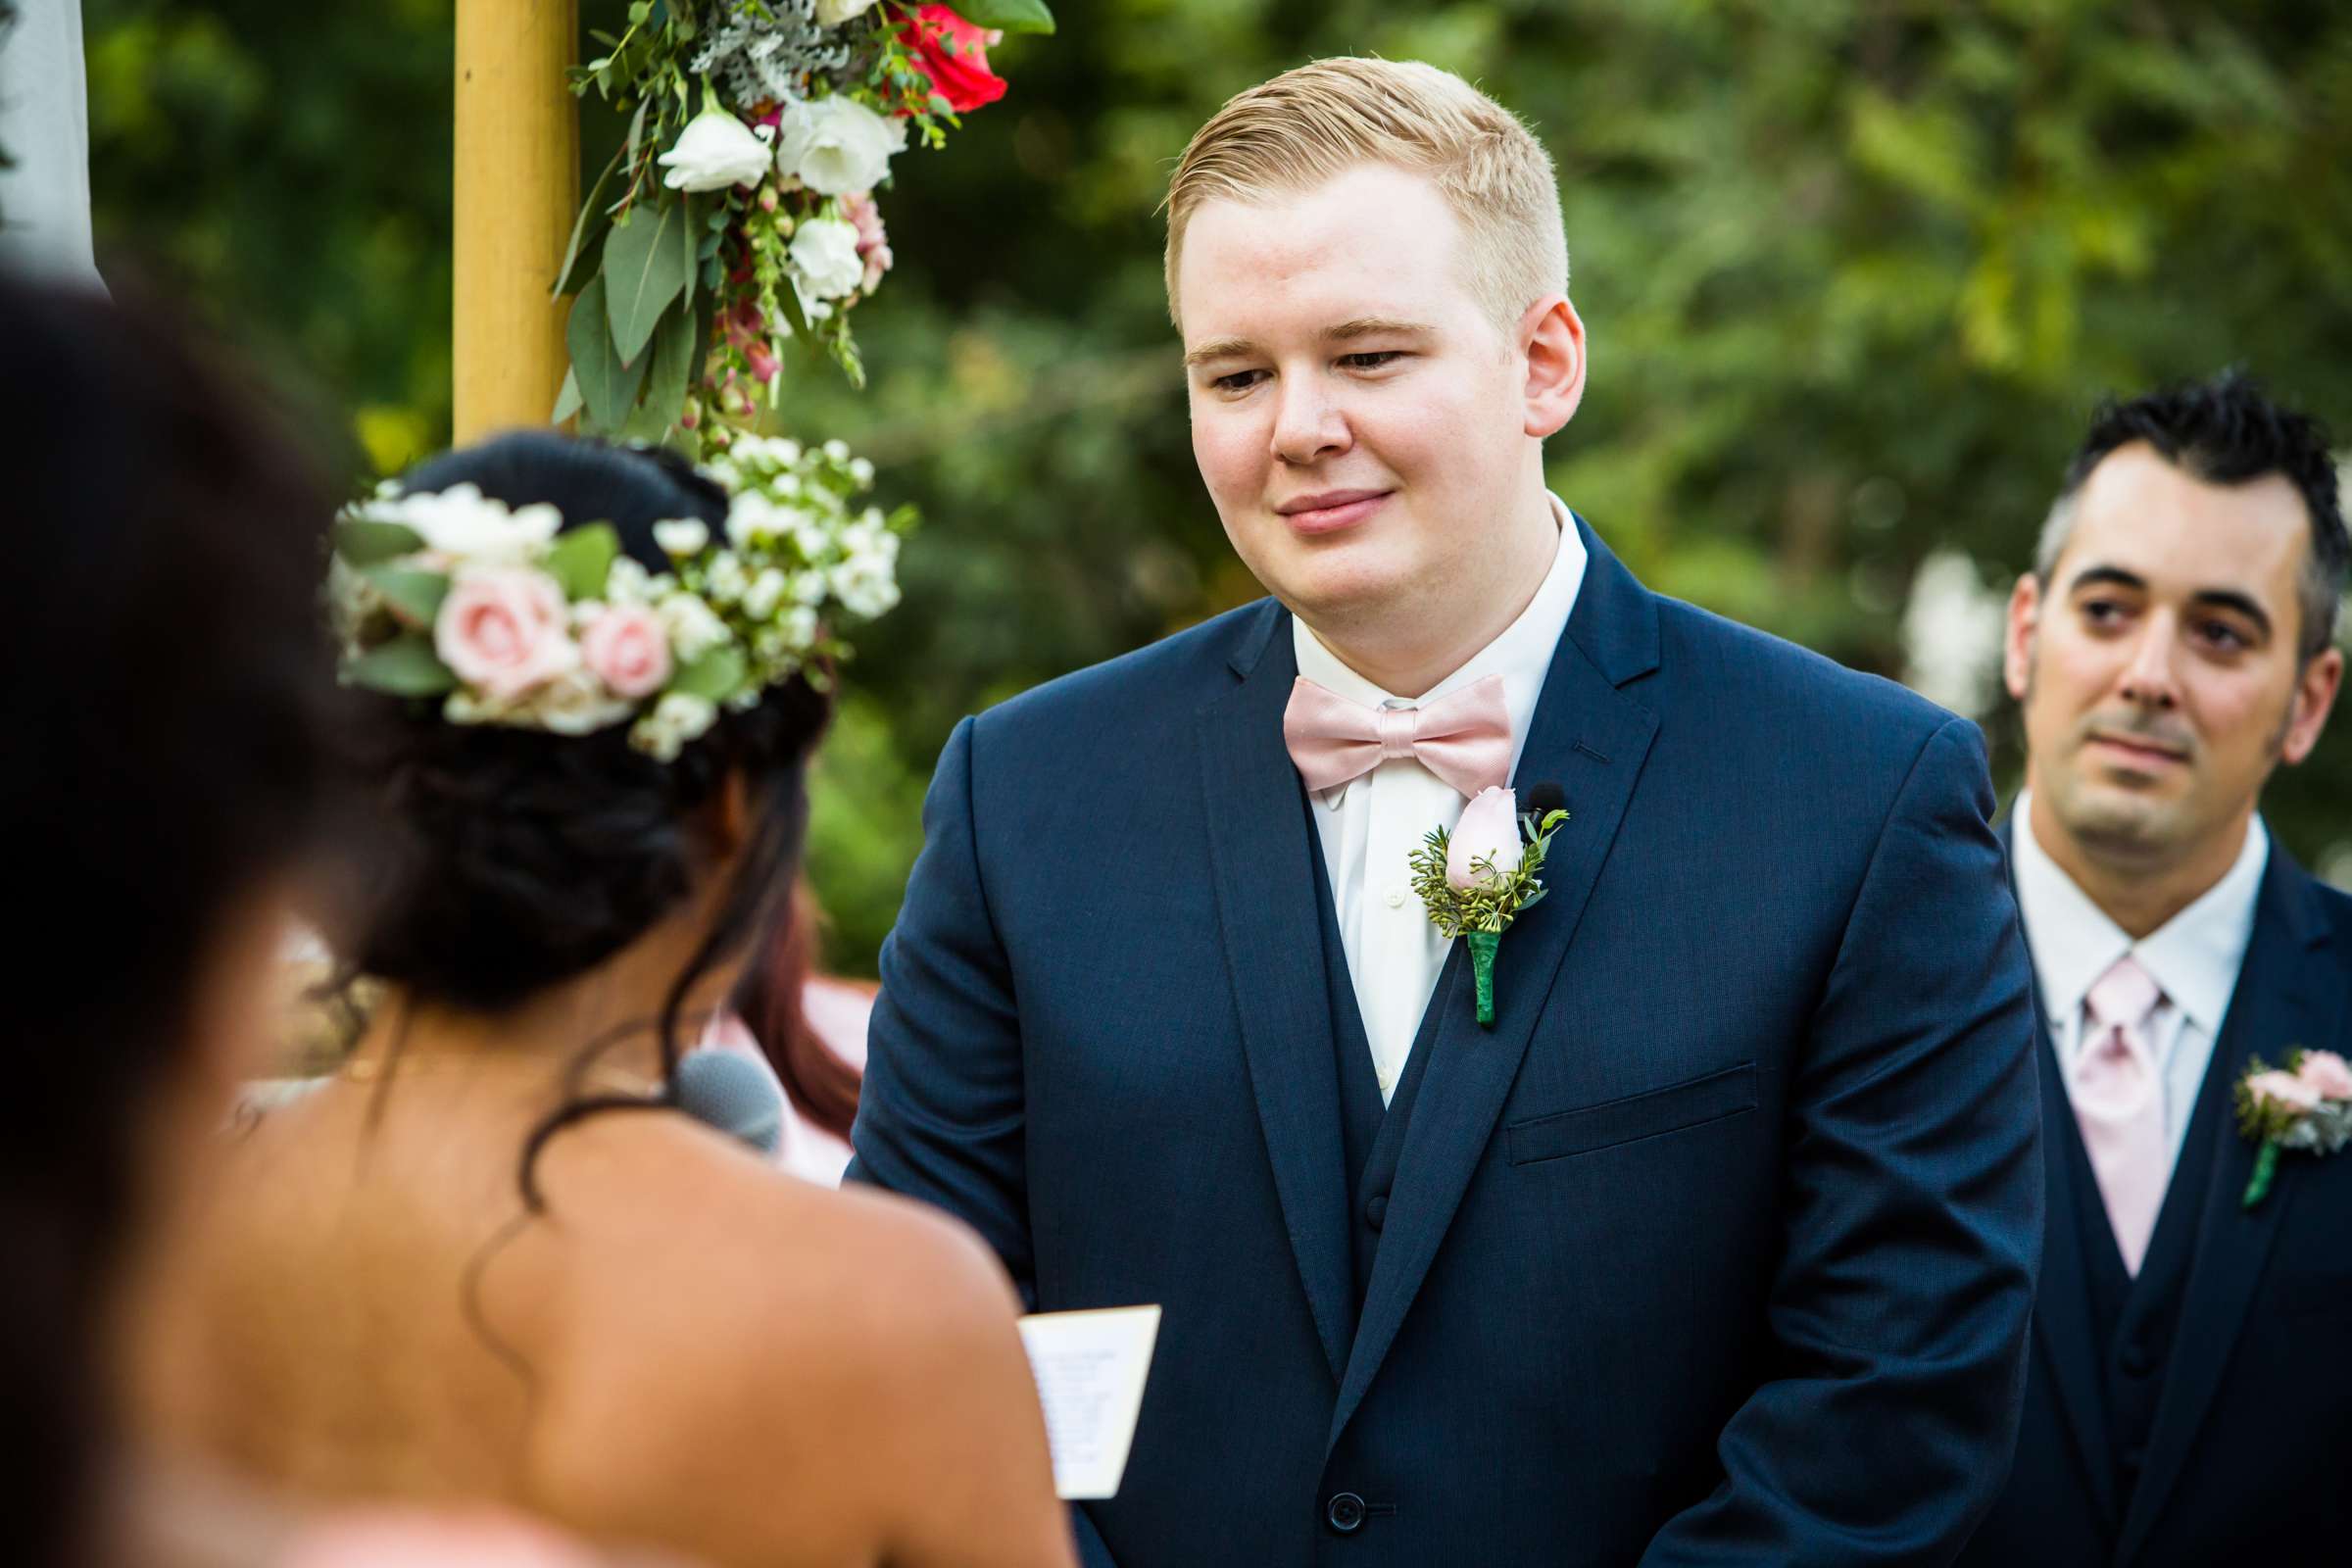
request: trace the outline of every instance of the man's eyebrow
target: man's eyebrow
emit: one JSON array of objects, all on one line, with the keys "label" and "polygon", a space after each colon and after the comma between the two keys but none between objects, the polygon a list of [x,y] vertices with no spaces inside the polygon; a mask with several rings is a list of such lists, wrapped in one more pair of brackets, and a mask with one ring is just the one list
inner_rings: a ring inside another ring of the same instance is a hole
[{"label": "man's eyebrow", "polygon": [[1367,317],[1352,319],[1325,329],[1321,335],[1326,341],[1348,341],[1364,336],[1385,333],[1428,336],[1437,330],[1428,324],[1391,318]]},{"label": "man's eyebrow", "polygon": [[2139,575],[2119,566],[2101,564],[2088,566],[2076,574],[2067,586],[2070,594],[2088,586],[2107,585],[2144,593],[2148,587],[2147,581]]},{"label": "man's eyebrow", "polygon": [[1253,351],[1256,345],[1247,339],[1231,337],[1207,341],[1184,356],[1184,364],[1187,369],[1214,360],[1243,357]]},{"label": "man's eyebrow", "polygon": [[[1429,324],[1386,317],[1364,317],[1344,321],[1323,329],[1318,335],[1325,342],[1344,342],[1378,334],[1431,336],[1438,330]],[[1258,347],[1251,339],[1229,337],[1208,341],[1188,352],[1183,363],[1188,369],[1212,361],[1247,357],[1258,351]]]},{"label": "man's eyebrow", "polygon": [[[2192,604],[2207,608],[2225,610],[2242,615],[2255,624],[2266,637],[2274,630],[2272,618],[2256,599],[2242,590],[2223,587],[2210,587],[2197,590],[2189,596]],[[2075,576],[2069,585],[2070,594],[2088,586],[2111,585],[2137,592],[2145,592],[2149,584],[2137,574],[2121,567],[2103,564],[2088,566]]]}]

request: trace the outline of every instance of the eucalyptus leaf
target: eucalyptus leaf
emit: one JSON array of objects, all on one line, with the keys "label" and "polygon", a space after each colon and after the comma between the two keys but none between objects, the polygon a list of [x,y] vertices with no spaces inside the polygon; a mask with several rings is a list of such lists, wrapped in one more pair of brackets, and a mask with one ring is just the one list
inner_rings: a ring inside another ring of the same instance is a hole
[{"label": "eucalyptus leaf", "polygon": [[576,296],[566,329],[566,344],[584,406],[583,433],[594,434],[614,430],[625,418],[647,369],[644,356],[632,365],[623,361],[614,347],[609,327],[606,301],[607,276],[600,271]]},{"label": "eucalyptus leaf", "polygon": [[610,226],[610,217],[600,205],[601,194],[621,161],[617,153],[586,193],[572,231],[551,299],[574,292],[598,268],[590,253],[599,251],[599,244]]},{"label": "eucalyptus leaf", "polygon": [[350,566],[365,566],[420,551],[426,547],[423,537],[406,524],[371,519],[346,519],[335,524],[332,536],[333,549]]},{"label": "eucalyptus leaf", "polygon": [[450,578],[444,573],[386,564],[360,567],[357,574],[369,583],[402,619],[415,626],[431,627],[450,589]]},{"label": "eucalyptus leaf", "polygon": [[954,10],[967,22],[981,28],[998,28],[1010,32],[1054,33],[1056,25],[1052,13],[1043,0],[958,0]]},{"label": "eucalyptus leaf", "polygon": [[613,344],[622,363],[638,361],[662,312],[685,286],[690,247],[684,233],[687,204],[677,199],[665,200],[650,215],[641,206],[607,236],[602,275],[606,283],[605,301]]},{"label": "eucalyptus leaf", "polygon": [[730,645],[713,649],[676,670],[665,691],[703,698],[715,704],[733,694],[745,681],[748,671],[740,652]]},{"label": "eucalyptus leaf", "polygon": [[540,563],[541,569],[553,577],[564,590],[568,601],[599,600],[605,593],[609,572],[620,550],[616,532],[610,523],[599,522],[575,527],[559,534]]},{"label": "eucalyptus leaf", "polygon": [[651,363],[643,402],[625,433],[649,441],[659,441],[680,417],[689,381],[697,366],[699,313],[683,303],[665,316],[654,338]]},{"label": "eucalyptus leaf", "polygon": [[568,368],[556,405],[550,418],[550,423],[560,425],[581,410],[582,402],[576,371]]},{"label": "eucalyptus leaf", "polygon": [[361,656],[344,668],[343,677],[351,684],[375,692],[404,697],[430,697],[453,691],[460,685],[458,677],[436,657],[430,639],[419,632],[399,637]]}]

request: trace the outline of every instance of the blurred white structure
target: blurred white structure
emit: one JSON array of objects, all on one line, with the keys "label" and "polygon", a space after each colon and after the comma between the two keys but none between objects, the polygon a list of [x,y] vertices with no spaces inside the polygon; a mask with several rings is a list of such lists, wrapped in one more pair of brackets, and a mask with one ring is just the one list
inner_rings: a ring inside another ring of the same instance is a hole
[{"label": "blurred white structure", "polygon": [[1934,552],[1922,562],[1914,577],[1902,623],[1906,684],[1929,699],[1967,717],[1981,719],[1989,712],[2001,694],[2000,667],[2007,594],[1984,583],[1974,561],[1963,552],[1947,549]]},{"label": "blurred white structure", "polygon": [[78,0],[10,0],[17,15],[13,25],[0,32],[0,145],[14,166],[0,171],[0,265],[12,270],[104,290],[93,256],[90,203],[88,116],[81,18]]}]

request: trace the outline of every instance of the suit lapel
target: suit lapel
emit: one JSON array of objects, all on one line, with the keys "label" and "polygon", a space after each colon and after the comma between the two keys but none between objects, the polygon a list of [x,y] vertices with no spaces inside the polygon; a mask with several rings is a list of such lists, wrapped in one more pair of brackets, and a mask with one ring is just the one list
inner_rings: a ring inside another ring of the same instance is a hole
[{"label": "suit lapel", "polygon": [[[2157,1406],[2141,1476],[2124,1523],[2116,1562],[2126,1564],[2145,1543],[2189,1455],[2196,1433],[2222,1381],[2270,1251],[2297,1191],[2292,1158],[2283,1161],[2270,1196],[2251,1211],[2241,1201],[2255,1153],[2229,1116],[2216,1124],[2213,1166],[2164,1388]],[[2327,926],[2300,868],[2274,843],[2246,956],[2215,1053],[2215,1069],[2234,1075],[2258,1053],[2275,1064],[2290,1049],[2331,1039],[2343,997],[2322,994],[2308,951],[2327,942]]]},{"label": "suit lapel", "polygon": [[[2085,1245],[2070,1149],[2079,1136],[2048,1023],[2048,1010],[2036,978],[2034,991],[2045,1187],[2045,1235],[2039,1286],[2035,1295],[2033,1323],[2055,1397],[2101,1514],[2111,1525],[2116,1514],[2112,1458],[2099,1377],[2104,1358],[2092,1321],[2088,1283],[2082,1272]],[[2005,852],[2012,851],[2012,835],[2021,829],[2012,815],[2001,835]]]},{"label": "suit lapel", "polygon": [[1210,856],[1224,953],[1269,1160],[1309,1308],[1336,1382],[1344,1368],[1352,1332],[1352,1286],[1336,1071],[1311,855],[1316,853],[1298,780],[1283,742],[1282,717],[1297,670],[1287,615],[1271,601],[1241,638],[1232,663],[1241,683],[1202,709],[1197,718]]},{"label": "suit lapel", "polygon": [[1380,1246],[1328,1437],[1335,1444],[1384,1360],[1482,1156],[1654,738],[1657,716],[1617,687],[1658,666],[1656,603],[1578,518],[1590,560],[1576,605],[1546,675],[1514,782],[1522,797],[1532,782],[1558,781],[1572,814],[1553,839],[1544,878],[1548,894],[1503,936],[1495,968],[1495,1022],[1491,1030],[1479,1027],[1460,988],[1440,983],[1433,1004],[1444,1006],[1401,1150]]}]

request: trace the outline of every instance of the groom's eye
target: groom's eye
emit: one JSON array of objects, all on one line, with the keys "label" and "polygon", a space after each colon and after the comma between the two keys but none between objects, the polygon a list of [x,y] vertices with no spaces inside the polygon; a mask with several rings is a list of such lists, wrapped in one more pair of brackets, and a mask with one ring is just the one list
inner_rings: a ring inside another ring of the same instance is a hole
[{"label": "groom's eye", "polygon": [[1376,369],[1403,357],[1403,351],[1369,351],[1343,356],[1341,363],[1350,369]]},{"label": "groom's eye", "polygon": [[1219,391],[1237,392],[1247,390],[1267,373],[1261,369],[1250,369],[1229,373],[1213,378],[1210,384]]}]

